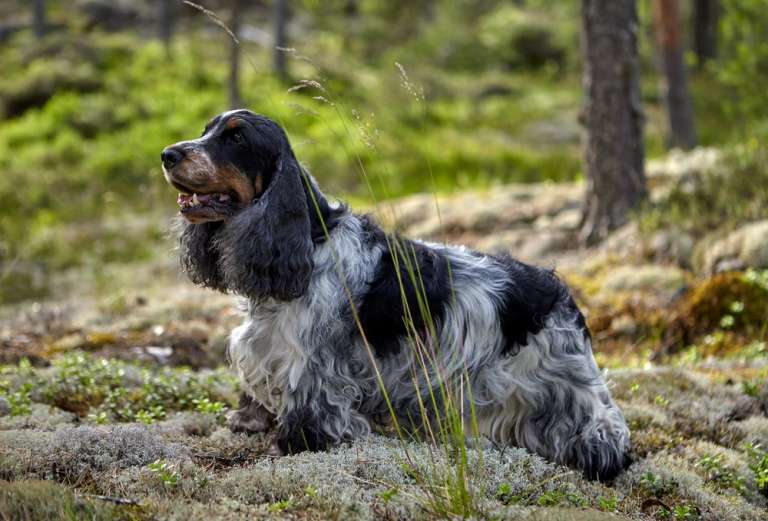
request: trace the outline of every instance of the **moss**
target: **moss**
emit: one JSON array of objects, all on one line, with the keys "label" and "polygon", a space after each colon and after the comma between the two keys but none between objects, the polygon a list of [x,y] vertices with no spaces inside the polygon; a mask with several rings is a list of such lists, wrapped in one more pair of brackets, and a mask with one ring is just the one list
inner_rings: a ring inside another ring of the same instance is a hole
[{"label": "moss", "polygon": [[17,521],[60,520],[75,521],[73,520],[88,519],[94,521],[114,521],[118,520],[137,521],[151,518],[143,507],[132,505],[114,505],[109,502],[75,495],[72,490],[58,484],[47,481],[26,480],[15,482],[0,481],[0,518]]},{"label": "moss", "polygon": [[93,427],[85,426],[59,430],[54,435],[50,452],[51,462],[61,478],[74,481],[101,471],[126,468],[134,466],[142,466],[161,458],[172,459],[176,461],[189,461],[188,450],[177,444],[167,443],[143,425],[128,425]]}]

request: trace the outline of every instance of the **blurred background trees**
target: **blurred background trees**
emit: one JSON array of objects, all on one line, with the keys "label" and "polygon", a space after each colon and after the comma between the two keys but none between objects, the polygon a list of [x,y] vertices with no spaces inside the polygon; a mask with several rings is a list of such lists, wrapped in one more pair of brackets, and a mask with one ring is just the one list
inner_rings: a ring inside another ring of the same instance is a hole
[{"label": "blurred background trees", "polygon": [[[96,271],[110,263],[150,257],[164,239],[174,200],[159,172],[158,153],[168,143],[196,135],[210,116],[233,106],[248,106],[285,124],[298,154],[328,191],[340,194],[359,205],[371,201],[364,170],[378,200],[431,189],[441,192],[480,189],[513,182],[556,182],[590,178],[589,151],[584,162],[580,113],[588,126],[592,120],[582,80],[590,65],[581,52],[582,3],[569,0],[322,0],[204,0],[200,9],[179,0],[6,0],[0,3],[0,209],[0,281],[29,290],[50,273],[85,266]],[[622,86],[625,96],[640,98],[625,119],[633,137],[622,135],[622,142],[644,143],[644,158],[637,144],[622,149],[599,145],[592,158],[615,156],[625,183],[603,207],[624,216],[594,228],[608,230],[634,212],[643,191],[637,187],[643,159],[663,156],[670,146],[702,145],[729,148],[764,141],[768,126],[764,89],[768,76],[768,11],[763,0],[626,0],[637,7],[637,87]],[[676,4],[676,17],[655,16],[653,8]],[[670,115],[679,110],[688,125],[678,132]],[[223,20],[238,35],[239,45],[218,24]],[[615,104],[630,110],[627,100]]]}]

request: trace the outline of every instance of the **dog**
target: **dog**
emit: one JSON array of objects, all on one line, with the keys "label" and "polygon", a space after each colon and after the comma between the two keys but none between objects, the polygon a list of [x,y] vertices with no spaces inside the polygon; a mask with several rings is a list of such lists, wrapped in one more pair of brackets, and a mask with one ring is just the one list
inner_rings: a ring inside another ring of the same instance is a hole
[{"label": "dog", "polygon": [[354,214],[344,204],[330,201],[297,160],[285,132],[276,122],[247,110],[233,110],[212,118],[198,139],[176,143],[161,152],[165,179],[180,192],[177,199],[184,225],[179,238],[181,268],[195,284],[244,297],[245,321],[232,332],[227,355],[244,389],[239,408],[228,420],[233,431],[259,432],[276,427],[276,449],[285,454],[308,450],[322,450],[368,435],[373,428],[395,426],[410,434],[432,432],[449,411],[457,411],[466,428],[497,443],[524,447],[552,461],[577,468],[589,479],[611,480],[629,464],[630,436],[624,417],[612,398],[593,356],[589,330],[566,285],[553,273],[518,261],[506,255],[489,255],[466,248],[408,239],[384,232],[371,217]]}]

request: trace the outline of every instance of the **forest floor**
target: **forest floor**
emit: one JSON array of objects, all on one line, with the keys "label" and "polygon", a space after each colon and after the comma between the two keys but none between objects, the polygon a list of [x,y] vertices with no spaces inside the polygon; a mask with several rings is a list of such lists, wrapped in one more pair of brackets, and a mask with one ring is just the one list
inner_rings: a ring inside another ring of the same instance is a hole
[{"label": "forest floor", "polygon": [[[227,334],[241,320],[234,298],[195,288],[180,277],[171,254],[149,264],[117,267],[105,291],[0,309],[0,519],[90,519],[412,519],[455,518],[557,520],[641,519],[759,520],[768,518],[768,367],[763,316],[768,293],[765,272],[750,270],[719,273],[718,263],[745,269],[752,253],[666,231],[643,233],[632,223],[593,250],[578,250],[575,237],[582,186],[575,184],[509,186],[439,199],[439,216],[432,196],[413,196],[376,210],[382,220],[414,236],[466,244],[486,250],[508,249],[521,259],[558,267],[587,314],[596,344],[596,355],[632,430],[633,464],[611,485],[587,481],[570,469],[554,465],[522,449],[479,444],[471,448],[462,464],[450,450],[379,433],[331,451],[274,458],[267,453],[272,434],[248,436],[227,431],[225,416],[237,401],[237,382],[224,366]],[[650,178],[656,194],[665,188],[663,172]]]}]

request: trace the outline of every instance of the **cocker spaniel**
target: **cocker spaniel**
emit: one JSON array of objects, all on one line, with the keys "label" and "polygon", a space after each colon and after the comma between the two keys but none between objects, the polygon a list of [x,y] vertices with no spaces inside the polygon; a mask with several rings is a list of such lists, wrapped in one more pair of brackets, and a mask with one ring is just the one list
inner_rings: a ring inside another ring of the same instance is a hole
[{"label": "cocker spaniel", "polygon": [[580,469],[588,478],[609,480],[628,465],[629,431],[593,358],[590,333],[566,285],[552,271],[530,266],[505,255],[484,254],[462,247],[406,239],[383,231],[370,217],[353,214],[343,205],[329,201],[297,160],[284,131],[272,120],[244,109],[221,114],[209,122],[200,138],[174,144],[161,152],[166,180],[179,191],[178,202],[185,223],[180,238],[181,266],[195,284],[244,296],[247,308],[244,322],[231,333],[228,355],[244,389],[239,410],[230,418],[230,428],[241,431],[264,431],[276,423],[276,445],[282,453],[325,449],[368,434],[373,427],[389,423],[411,433],[426,432],[453,406],[468,427],[497,443],[520,445],[551,460]]}]

